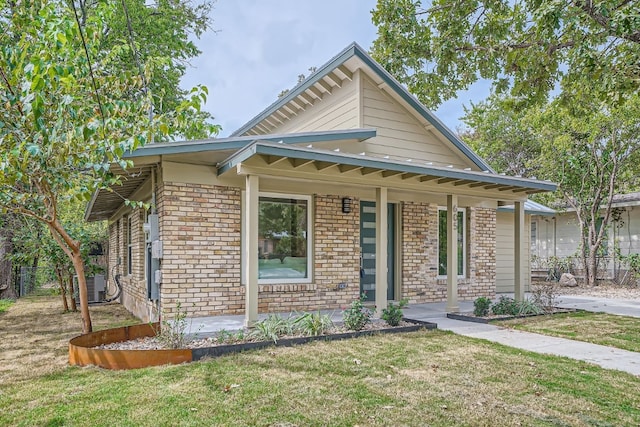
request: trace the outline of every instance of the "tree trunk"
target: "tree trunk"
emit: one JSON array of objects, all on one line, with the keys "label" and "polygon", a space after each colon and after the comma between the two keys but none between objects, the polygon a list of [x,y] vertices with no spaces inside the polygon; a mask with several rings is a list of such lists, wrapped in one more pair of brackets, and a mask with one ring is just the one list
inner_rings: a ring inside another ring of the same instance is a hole
[{"label": "tree trunk", "polygon": [[5,299],[14,299],[17,297],[14,286],[13,274],[14,270],[12,263],[9,257],[13,250],[12,239],[12,229],[5,224],[0,229],[0,298]]},{"label": "tree trunk", "polygon": [[77,302],[75,296],[75,289],[73,281],[73,276],[69,275],[68,283],[69,283],[70,300],[71,306],[71,311],[76,312],[78,311],[77,306]]},{"label": "tree trunk", "polygon": [[597,285],[597,252],[592,249],[589,253],[587,260],[587,268],[585,272],[587,281],[587,285],[591,287]]},{"label": "tree trunk", "polygon": [[66,287],[62,273],[57,267],[55,270],[61,292],[61,296],[63,305],[64,312],[68,312],[69,311],[69,307],[67,299]]},{"label": "tree trunk", "polygon": [[71,237],[56,218],[52,221],[47,223],[52,235],[63,250],[71,260],[76,274],[78,278],[78,287],[80,302],[80,309],[82,320],[82,332],[85,334],[92,332],[92,324],[88,304],[88,299],[85,272],[80,249],[80,243]]}]

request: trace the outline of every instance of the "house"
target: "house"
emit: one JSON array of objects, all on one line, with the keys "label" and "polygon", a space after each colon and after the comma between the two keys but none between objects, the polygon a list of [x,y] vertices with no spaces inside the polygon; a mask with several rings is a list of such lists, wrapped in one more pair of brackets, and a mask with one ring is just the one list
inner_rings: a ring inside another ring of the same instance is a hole
[{"label": "house", "polygon": [[[247,325],[255,321],[259,312],[344,308],[363,292],[381,311],[389,300],[407,299],[412,303],[446,301],[449,312],[458,310],[458,299],[495,295],[497,281],[502,281],[521,298],[529,277],[528,217],[524,208],[529,194],[556,190],[554,183],[497,174],[361,48],[355,42],[227,138],[150,144],[127,155],[136,166],[125,171],[114,169],[123,176],[123,185],[95,193],[86,210],[87,221],[109,220],[109,260],[111,276],[119,272],[123,288],[121,302],[144,321],[158,316],[158,307],[171,312],[179,304],[191,316],[245,314]],[[148,202],[151,209],[131,209],[122,202],[126,199]],[[508,243],[508,251],[496,246]],[[499,210],[511,205],[511,212]]]},{"label": "house", "polygon": [[[611,222],[607,225],[606,238],[603,244],[600,260],[602,268],[602,278],[613,279],[620,270],[625,271],[626,267],[620,263],[615,251],[616,245],[623,256],[640,253],[640,192],[613,196],[612,210]],[[551,215],[544,215],[536,214],[531,216],[531,255],[539,264],[544,265],[551,257],[562,258],[571,258],[577,256],[580,245],[580,231],[575,210],[567,209]],[[601,223],[605,217],[600,217]]]}]

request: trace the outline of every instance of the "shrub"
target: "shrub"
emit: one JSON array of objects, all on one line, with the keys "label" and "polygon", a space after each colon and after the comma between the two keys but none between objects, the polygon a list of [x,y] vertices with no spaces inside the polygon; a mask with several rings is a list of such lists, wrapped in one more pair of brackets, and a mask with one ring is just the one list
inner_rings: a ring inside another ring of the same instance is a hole
[{"label": "shrub", "polygon": [[402,299],[396,306],[392,301],[388,304],[387,308],[383,309],[381,317],[388,325],[393,326],[398,326],[401,321],[403,317],[403,313],[402,309],[407,305],[408,301],[407,299]]},{"label": "shrub", "polygon": [[501,296],[498,302],[494,303],[491,307],[491,311],[496,315],[518,315],[520,309],[516,301],[512,298],[504,296]]},{"label": "shrub", "polygon": [[526,299],[517,303],[518,311],[517,315],[523,316],[528,315],[540,314],[544,312],[543,308],[534,301],[532,300]]},{"label": "shrub", "polygon": [[488,315],[491,307],[492,302],[490,298],[484,297],[478,297],[474,302],[474,315],[479,317],[483,317]]},{"label": "shrub", "polygon": [[553,310],[558,303],[559,289],[558,285],[554,282],[539,282],[531,286],[532,302],[544,311],[549,312],[553,311]]},{"label": "shrub", "polygon": [[172,319],[166,319],[163,312],[163,320],[161,321],[160,330],[156,332],[156,338],[165,348],[174,349],[185,348],[186,346],[191,340],[187,332],[187,326],[191,327],[187,323],[187,314],[186,310],[183,310],[180,302],[177,302],[175,314]]},{"label": "shrub", "polygon": [[363,294],[360,298],[352,302],[349,308],[343,311],[343,320],[345,327],[349,330],[358,331],[363,329],[371,320],[373,312],[363,305],[365,295]]},{"label": "shrub", "polygon": [[278,315],[273,314],[269,314],[267,318],[261,321],[256,322],[253,329],[251,331],[247,336],[249,338],[261,341],[272,341],[276,344],[279,337],[292,334],[295,328],[294,323],[295,318],[284,318]]},{"label": "shrub", "polygon": [[333,322],[330,315],[322,315],[319,311],[316,313],[305,313],[296,318],[293,322],[297,331],[303,335],[308,336],[317,336],[325,334],[333,328]]}]

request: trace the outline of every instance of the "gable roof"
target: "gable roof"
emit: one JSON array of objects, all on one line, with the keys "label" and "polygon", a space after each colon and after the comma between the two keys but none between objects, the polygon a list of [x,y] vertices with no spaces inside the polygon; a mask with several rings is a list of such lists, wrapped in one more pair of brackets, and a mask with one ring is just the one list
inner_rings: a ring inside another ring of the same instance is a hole
[{"label": "gable roof", "polygon": [[365,51],[364,49],[354,42],[333,58],[319,68],[302,82],[231,134],[231,136],[247,135],[279,111],[282,116],[289,103],[304,103],[309,97],[307,91],[319,92],[321,87],[326,84],[324,78],[328,76],[335,81],[337,73],[349,78],[350,72],[345,66],[346,62],[353,58],[357,58],[374,73],[378,75],[387,86],[429,123],[468,158],[471,162],[484,171],[495,172],[488,164],[476,154],[446,126],[427,108],[421,103],[403,86]]}]

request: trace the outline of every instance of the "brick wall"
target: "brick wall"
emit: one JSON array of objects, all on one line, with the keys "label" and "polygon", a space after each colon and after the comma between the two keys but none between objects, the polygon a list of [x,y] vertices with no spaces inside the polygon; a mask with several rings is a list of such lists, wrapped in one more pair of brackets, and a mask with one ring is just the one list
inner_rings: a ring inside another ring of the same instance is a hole
[{"label": "brick wall", "polygon": [[[434,204],[410,202],[403,202],[402,207],[402,236],[403,240],[402,257],[402,297],[409,299],[410,303],[446,301],[446,278],[438,277],[438,206]],[[496,215],[495,210],[482,208],[467,208],[466,213],[466,250],[467,254],[466,277],[458,279],[458,294],[461,299],[472,299],[479,296],[495,297],[495,274],[496,260],[495,239]]]}]

